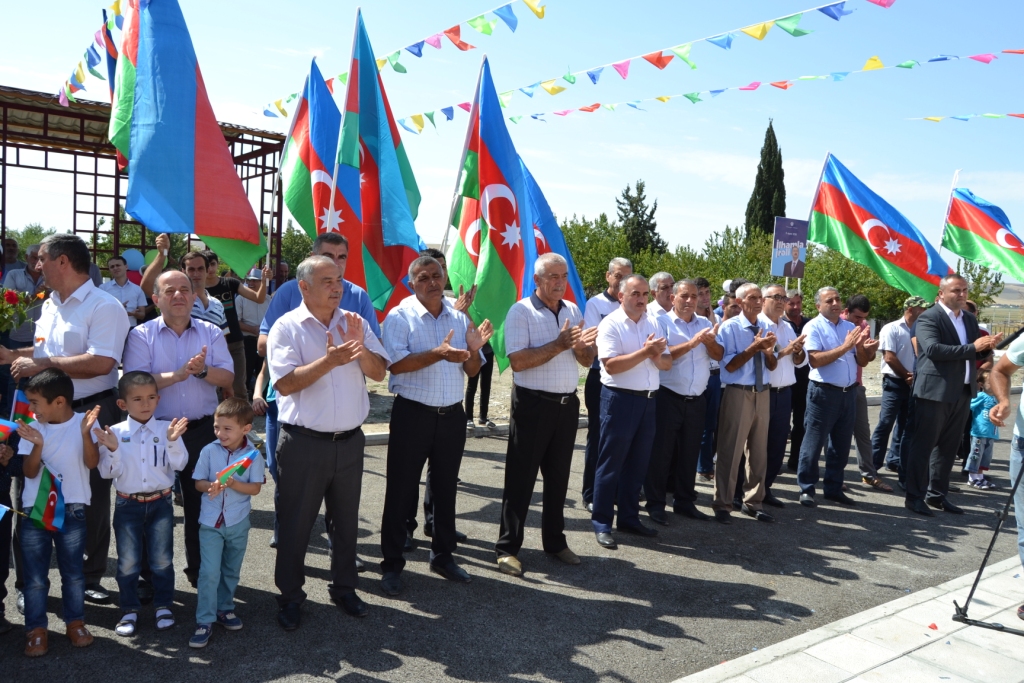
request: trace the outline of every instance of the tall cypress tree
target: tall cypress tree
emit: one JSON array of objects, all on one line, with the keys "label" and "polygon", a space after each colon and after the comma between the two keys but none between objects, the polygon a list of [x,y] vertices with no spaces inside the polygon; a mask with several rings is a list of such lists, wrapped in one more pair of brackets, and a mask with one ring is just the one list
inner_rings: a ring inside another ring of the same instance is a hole
[{"label": "tall cypress tree", "polygon": [[746,230],[748,235],[754,230],[758,230],[772,235],[774,228],[774,217],[786,215],[786,195],[781,151],[778,145],[771,119],[766,133],[757,170],[754,189],[746,207]]},{"label": "tall cypress tree", "polygon": [[636,180],[635,195],[629,185],[623,191],[620,198],[616,198],[618,218],[621,227],[625,235],[631,251],[635,254],[647,249],[657,254],[663,254],[667,252],[667,244],[660,236],[657,230],[657,224],[654,217],[657,207],[657,199],[649,208],[646,202],[645,185],[644,180]]}]

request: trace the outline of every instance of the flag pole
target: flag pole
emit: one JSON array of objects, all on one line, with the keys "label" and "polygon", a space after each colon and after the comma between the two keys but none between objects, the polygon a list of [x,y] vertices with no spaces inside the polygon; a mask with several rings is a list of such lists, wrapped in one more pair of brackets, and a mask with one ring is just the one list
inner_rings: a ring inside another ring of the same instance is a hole
[{"label": "flag pole", "polygon": [[821,184],[828,161],[831,155],[830,151],[827,151],[822,167],[810,205],[808,215],[808,222],[809,222],[813,213],[813,210],[818,198]]},{"label": "flag pole", "polygon": [[448,239],[456,208],[462,176],[465,165],[465,161],[473,130],[473,122],[477,119],[480,100],[480,90],[484,65],[488,59],[485,53],[482,58],[471,111],[460,162],[460,168],[456,180],[449,217],[441,247],[441,251],[447,254]]},{"label": "flag pole", "polygon": [[358,30],[361,14],[361,5],[356,9],[356,20],[354,25],[351,52],[349,63],[350,64],[348,77],[345,86],[345,95],[341,112],[342,114],[335,154],[329,203],[328,226],[333,215],[339,165],[339,158],[341,147],[350,89],[354,80],[358,83],[358,73],[354,79],[351,67],[355,57],[358,37]]},{"label": "flag pole", "polygon": [[947,208],[944,216],[940,240],[939,250],[941,256],[941,251],[943,248],[944,237],[946,232],[946,227],[948,220],[949,213],[953,199],[953,194],[955,191],[957,185],[959,174],[962,169],[956,169],[954,175],[947,204]]}]

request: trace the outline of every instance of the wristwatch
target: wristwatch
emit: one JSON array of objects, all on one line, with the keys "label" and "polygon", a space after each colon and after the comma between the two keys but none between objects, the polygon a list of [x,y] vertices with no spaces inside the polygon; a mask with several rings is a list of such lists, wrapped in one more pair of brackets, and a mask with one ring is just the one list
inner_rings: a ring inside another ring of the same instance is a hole
[{"label": "wristwatch", "polygon": [[208,369],[209,369],[207,365],[204,365],[204,366],[203,370],[199,373],[195,375],[196,378],[201,380],[206,378],[208,374]]}]

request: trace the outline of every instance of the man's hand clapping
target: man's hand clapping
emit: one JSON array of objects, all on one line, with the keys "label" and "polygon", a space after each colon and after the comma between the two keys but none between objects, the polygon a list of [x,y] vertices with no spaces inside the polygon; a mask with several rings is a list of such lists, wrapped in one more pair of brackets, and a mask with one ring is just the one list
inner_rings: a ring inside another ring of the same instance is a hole
[{"label": "man's hand clapping", "polygon": [[345,332],[339,324],[336,328],[339,338],[344,342],[339,345],[335,345],[334,338],[329,330],[327,334],[327,339],[325,361],[332,367],[339,367],[359,358],[363,351],[362,338],[358,342],[353,340],[348,341],[344,341]]},{"label": "man's hand clapping", "polygon": [[[450,343],[454,335],[454,330],[451,330],[446,336],[441,345],[434,349],[434,353],[439,356],[442,360],[455,363],[463,363],[471,357],[470,351],[463,349],[458,349],[451,346]],[[467,338],[469,335],[469,331],[467,331]]]},{"label": "man's hand clapping", "polygon": [[664,354],[667,347],[667,341],[664,337],[655,338],[655,334],[651,333],[648,337],[643,346],[644,355],[652,359]]},{"label": "man's hand clapping", "polygon": [[477,329],[471,322],[467,330],[465,340],[470,353],[475,353],[486,344],[493,334],[493,327],[489,320],[485,320]]}]

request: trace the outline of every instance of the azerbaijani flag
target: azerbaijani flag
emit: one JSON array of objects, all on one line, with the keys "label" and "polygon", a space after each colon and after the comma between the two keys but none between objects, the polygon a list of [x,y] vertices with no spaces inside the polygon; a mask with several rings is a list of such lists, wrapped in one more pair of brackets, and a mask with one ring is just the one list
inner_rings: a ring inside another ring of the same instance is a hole
[{"label": "azerbaijani flag", "polygon": [[139,19],[136,5],[139,0],[126,0],[121,38],[121,47],[116,64],[114,78],[109,82],[113,90],[111,97],[111,115],[108,130],[108,137],[117,150],[117,166],[122,169],[127,167],[130,154],[130,136],[135,93]]},{"label": "azerbaijani flag", "polygon": [[39,527],[51,531],[58,531],[62,529],[64,520],[64,501],[60,481],[43,465],[40,477],[39,486],[34,504],[28,516]]},{"label": "azerbaijani flag", "polygon": [[[488,319],[495,329],[490,342],[501,371],[509,365],[504,346],[504,324],[508,311],[515,302],[532,291],[532,267],[537,255],[537,240],[532,226],[537,225],[529,188],[531,180],[509,136],[486,57],[483,61],[470,116],[468,133],[452,215],[452,225],[459,229],[459,239],[453,244],[448,261],[452,286],[469,288],[476,284],[478,290],[469,314],[477,325]],[[526,226],[526,240],[522,234],[522,226]]]},{"label": "azerbaijani flag", "polygon": [[254,457],[258,456],[258,450],[252,449],[236,461],[217,473],[216,478],[219,483],[224,485],[231,476],[244,474],[251,465],[253,461]]},{"label": "azerbaijani flag", "polygon": [[7,441],[10,437],[19,427],[16,422],[0,419],[0,442]]},{"label": "azerbaijani flag", "polygon": [[[34,414],[31,410],[30,404],[25,393],[19,389],[15,393],[13,403],[11,417],[11,423],[19,419],[27,424],[32,422],[36,419]],[[15,424],[15,430],[18,426]]]},{"label": "azerbaijani flag", "polygon": [[[152,232],[196,234],[236,272],[244,273],[267,253],[265,239],[211,106],[186,24],[177,0],[130,0],[125,25],[122,54],[134,68],[125,67],[117,85],[117,102],[112,111],[111,140],[129,160],[129,181],[125,211]],[[129,96],[127,85],[134,74],[134,88]]]},{"label": "azerbaijani flag", "polygon": [[1024,242],[1013,232],[1009,219],[1000,208],[973,194],[968,188],[958,188],[953,191],[949,207],[941,246],[967,259],[1008,275],[1024,282]]},{"label": "azerbaijani flag", "polygon": [[343,220],[340,231],[350,241],[346,278],[366,290],[381,321],[389,310],[412,293],[407,284],[408,265],[417,258],[422,243],[414,225],[420,201],[420,194],[380,77],[375,57],[361,15],[357,9],[356,23],[334,179],[338,191],[334,196],[334,209]]},{"label": "azerbaijani flag", "polygon": [[937,292],[940,279],[952,271],[914,225],[903,215],[871,190],[830,154],[826,161],[809,220],[808,239],[838,251],[850,259],[868,266],[888,284],[929,301],[933,300]]},{"label": "azerbaijani flag", "polygon": [[[311,239],[324,232],[340,231],[346,223],[353,227],[359,221],[339,191],[335,192],[334,205],[331,209],[331,193],[336,152],[342,116],[314,60],[293,116],[291,128],[283,151],[281,169],[281,183],[284,202],[293,216]],[[353,282],[360,277],[349,264],[346,268],[346,278]]]}]

